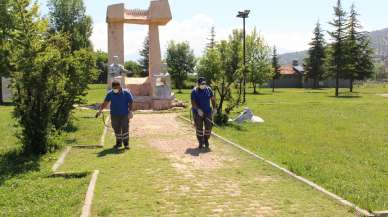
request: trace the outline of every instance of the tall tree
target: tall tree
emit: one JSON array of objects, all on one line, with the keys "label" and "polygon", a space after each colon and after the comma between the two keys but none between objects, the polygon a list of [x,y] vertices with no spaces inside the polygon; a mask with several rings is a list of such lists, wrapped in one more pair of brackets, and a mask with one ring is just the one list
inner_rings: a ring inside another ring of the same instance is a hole
[{"label": "tall tree", "polygon": [[[234,106],[240,105],[243,99],[243,91],[244,85],[243,87],[244,76],[243,55],[243,47],[241,42],[243,39],[243,31],[241,30],[235,29],[229,37],[229,38],[227,42],[228,48],[226,51],[226,56],[224,56],[230,58],[228,59],[223,60],[227,62],[223,63],[226,64],[227,70],[226,74],[236,76],[236,78],[239,82],[235,84],[238,85],[239,89],[237,100],[235,102],[229,103],[229,108],[226,109],[231,110],[232,110]],[[231,80],[235,81],[233,80],[235,79],[230,79]]]},{"label": "tall tree", "polygon": [[193,73],[196,63],[196,61],[193,50],[190,47],[188,42],[175,43],[174,41],[170,41],[168,44],[166,59],[168,70],[175,84],[175,87],[179,89],[179,94],[184,86],[184,83],[189,73]]},{"label": "tall tree", "polygon": [[143,43],[143,47],[140,51],[140,55],[141,57],[138,62],[141,66],[142,70],[142,77],[147,77],[149,73],[149,51],[150,47],[149,40],[149,36],[146,36]]},{"label": "tall tree", "polygon": [[331,45],[331,53],[329,61],[330,61],[330,70],[331,74],[335,76],[336,84],[335,92],[335,96],[338,97],[339,95],[339,82],[340,78],[346,78],[345,72],[347,72],[347,68],[348,66],[347,62],[348,56],[348,48],[346,42],[346,12],[342,7],[341,0],[337,0],[337,4],[334,8],[334,12],[335,18],[330,24],[334,29],[333,31],[329,33],[333,40],[333,42]]},{"label": "tall tree", "polygon": [[97,78],[97,74],[96,63],[90,63],[90,61],[95,60],[95,54],[92,50],[91,43],[89,39],[92,33],[92,21],[91,17],[86,15],[86,11],[83,0],[49,0],[48,9],[49,7],[49,32],[54,35],[57,34],[65,35],[69,41],[70,50],[66,49],[62,52],[70,52],[66,55],[70,55],[74,54],[74,61],[79,61],[84,60],[86,65],[91,66],[82,72],[81,72],[77,66],[70,65],[67,72],[63,75],[65,76],[64,92],[53,121],[56,128],[59,129],[68,126],[74,104],[80,104],[83,102],[82,97],[88,88],[88,84],[94,82]]},{"label": "tall tree", "polygon": [[208,42],[206,48],[208,49],[212,49],[214,48],[216,43],[215,39],[216,35],[215,28],[213,25],[211,28],[210,35],[208,39]]},{"label": "tall tree", "polygon": [[83,48],[92,48],[92,45],[89,39],[92,34],[92,21],[91,17],[86,15],[86,9],[84,5],[83,0],[49,0],[48,6],[49,10],[49,21],[50,31],[55,33],[59,32],[63,32],[69,35],[71,50],[74,51],[79,50]]},{"label": "tall tree", "polygon": [[11,62],[10,57],[11,53],[11,49],[9,41],[12,31],[13,33],[14,28],[12,16],[10,8],[12,7],[12,5],[11,1],[7,0],[2,0],[0,4],[0,105],[3,104],[2,82],[1,79],[2,77],[6,77],[10,76],[11,66]]},{"label": "tall tree", "polygon": [[362,27],[358,19],[359,14],[357,12],[354,4],[352,4],[347,25],[347,36],[348,58],[348,65],[346,75],[350,81],[350,92],[353,92],[353,86],[354,80],[363,80],[370,77],[373,73],[374,68],[373,59],[373,51],[369,45],[369,37],[365,33],[361,31]]},{"label": "tall tree", "polygon": [[275,92],[275,80],[279,78],[280,76],[280,68],[278,55],[276,46],[275,45],[273,49],[272,60],[272,67],[273,71],[272,84],[272,92]]},{"label": "tall tree", "polygon": [[272,77],[272,72],[270,56],[271,54],[271,49],[266,43],[263,37],[257,33],[256,27],[247,37],[247,71],[249,74],[249,80],[253,87],[253,93],[257,95],[257,84],[262,85]]},{"label": "tall tree", "polygon": [[319,81],[321,81],[325,72],[324,68],[325,54],[325,42],[324,35],[319,22],[318,21],[314,30],[314,35],[312,40],[310,43],[310,47],[308,52],[309,54],[308,58],[306,58],[306,68],[305,66],[307,78],[313,80],[313,88],[318,88],[319,86]]}]

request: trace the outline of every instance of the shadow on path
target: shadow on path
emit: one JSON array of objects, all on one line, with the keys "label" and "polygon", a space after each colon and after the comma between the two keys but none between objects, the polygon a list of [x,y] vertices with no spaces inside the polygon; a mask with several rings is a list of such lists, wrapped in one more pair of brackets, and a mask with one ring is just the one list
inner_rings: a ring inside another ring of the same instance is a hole
[{"label": "shadow on path", "polygon": [[185,154],[190,155],[196,157],[197,157],[201,154],[203,154],[210,153],[211,151],[211,149],[205,149],[193,148],[190,148],[186,149],[186,150]]},{"label": "shadow on path", "polygon": [[124,149],[120,149],[118,150],[114,148],[110,148],[108,149],[104,149],[103,151],[99,152],[97,156],[100,157],[104,157],[108,155],[116,155],[124,153],[125,151]]}]

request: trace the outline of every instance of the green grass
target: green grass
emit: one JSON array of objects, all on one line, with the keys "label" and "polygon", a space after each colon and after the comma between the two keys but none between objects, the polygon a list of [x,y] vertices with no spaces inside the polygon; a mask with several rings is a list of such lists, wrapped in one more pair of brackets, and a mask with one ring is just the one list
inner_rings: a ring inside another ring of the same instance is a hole
[{"label": "green grass", "polygon": [[[364,208],[372,210],[388,210],[388,99],[377,95],[383,93],[388,93],[388,86],[378,85],[367,85],[356,89],[354,94],[343,93],[340,98],[333,98],[334,90],[277,89],[275,95],[268,89],[262,89],[260,95],[247,95],[248,107],[265,120],[264,124],[258,125],[247,123],[240,126],[231,126],[221,129],[216,129],[216,132],[271,160],[285,166],[292,171],[309,179]],[[187,101],[189,91],[177,96]],[[241,111],[241,107],[235,111]],[[235,112],[232,116],[238,115]]]},{"label": "green grass", "polygon": [[[11,118],[12,106],[0,106],[0,212],[0,216],[8,217],[33,216],[40,217],[45,216],[49,217],[56,216],[60,217],[65,216],[80,216],[84,198],[90,178],[90,176],[75,178],[51,178],[51,167],[59,156],[59,152],[49,154],[40,158],[34,157],[25,157],[20,154],[20,145],[15,135],[14,120]],[[77,131],[63,135],[63,140],[68,144],[78,144],[74,142],[96,143],[99,139],[90,139],[94,136],[102,134],[99,120],[84,119],[83,117],[93,115],[93,112],[77,111],[75,124]],[[99,131],[95,130],[90,130],[97,127]],[[90,133],[95,131],[94,135]],[[88,125],[87,128],[82,126]]]},{"label": "green grass", "polygon": [[106,89],[106,85],[104,84],[91,84],[93,85],[89,85],[89,90],[87,91],[87,95],[85,98],[86,102],[84,102],[88,105],[94,104],[96,103],[100,103],[103,101],[107,91]]}]

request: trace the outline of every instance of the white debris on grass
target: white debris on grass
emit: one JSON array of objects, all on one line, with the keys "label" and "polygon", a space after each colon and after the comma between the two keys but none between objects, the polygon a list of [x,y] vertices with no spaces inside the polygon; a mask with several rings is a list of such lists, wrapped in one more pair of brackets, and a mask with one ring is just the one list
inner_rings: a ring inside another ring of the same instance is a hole
[{"label": "white debris on grass", "polygon": [[239,116],[232,120],[230,121],[240,124],[246,121],[248,121],[259,124],[260,123],[264,123],[264,120],[258,116],[255,116],[252,111],[248,108],[245,108],[244,110]]}]

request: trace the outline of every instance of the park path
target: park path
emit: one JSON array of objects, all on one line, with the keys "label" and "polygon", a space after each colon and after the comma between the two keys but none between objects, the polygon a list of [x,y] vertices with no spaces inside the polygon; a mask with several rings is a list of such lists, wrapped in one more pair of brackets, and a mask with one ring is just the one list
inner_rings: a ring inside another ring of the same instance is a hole
[{"label": "park path", "polygon": [[[163,190],[165,195],[176,198],[171,201],[181,201],[177,203],[168,203],[161,207],[163,212],[167,215],[184,214],[190,216],[348,216],[347,208],[342,207],[319,193],[281,173],[235,148],[213,139],[210,153],[199,150],[193,127],[179,119],[176,114],[151,114],[137,115],[131,124],[131,136],[140,139],[145,139],[146,144],[169,158],[171,167],[173,167],[180,182],[175,182],[175,177],[165,183]],[[185,200],[189,203],[195,204],[187,206]]]},{"label": "park path", "polygon": [[102,150],[80,150],[74,151],[68,156],[64,165],[64,170],[76,169],[89,171],[97,168],[100,172],[97,182],[92,207],[92,216],[118,216],[122,217],[153,216],[231,216],[286,217],[290,216],[323,217],[336,217],[355,216],[345,207],[339,205],[331,199],[251,156],[229,145],[216,140],[212,140],[212,151],[207,153],[198,150],[194,130],[190,124],[178,118],[178,114],[168,113],[164,114],[136,114],[130,125],[131,139],[131,150],[116,152],[111,147],[114,142],[113,132],[108,133],[105,143],[107,147]]}]

